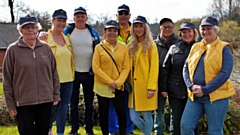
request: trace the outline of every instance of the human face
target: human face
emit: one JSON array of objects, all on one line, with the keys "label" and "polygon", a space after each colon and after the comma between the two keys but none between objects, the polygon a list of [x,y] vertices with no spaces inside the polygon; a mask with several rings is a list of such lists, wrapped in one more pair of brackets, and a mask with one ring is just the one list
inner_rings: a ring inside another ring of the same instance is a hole
[{"label": "human face", "polygon": [[131,16],[131,14],[126,11],[119,11],[118,14],[116,14],[117,19],[120,25],[124,25],[128,24],[129,20]]},{"label": "human face", "polygon": [[213,27],[209,26],[201,26],[200,31],[202,37],[205,43],[206,44],[213,43],[211,42],[215,41],[216,37],[217,37],[217,33],[215,29]]},{"label": "human face", "polygon": [[64,31],[63,30],[66,26],[66,19],[62,18],[55,18],[52,20],[53,28],[53,29],[58,31],[60,32]]},{"label": "human face", "polygon": [[134,23],[133,26],[133,31],[137,36],[138,38],[143,37],[144,37],[145,31],[145,29],[144,24],[140,23]]},{"label": "human face", "polygon": [[160,31],[163,36],[164,37],[168,39],[169,38],[173,35],[174,31],[173,27],[174,29],[174,27],[172,23],[170,22],[166,22],[162,23],[162,25],[160,27]]},{"label": "human face", "polygon": [[104,33],[106,37],[107,42],[111,43],[115,43],[117,39],[118,33],[118,29],[116,28],[108,28],[104,30]]},{"label": "human face", "polygon": [[35,40],[37,36],[38,32],[38,29],[37,24],[27,24],[25,25],[20,28],[20,32],[22,35],[25,41],[26,40]]},{"label": "human face", "polygon": [[83,13],[79,13],[75,14],[73,19],[74,19],[75,24],[76,28],[81,29],[85,29],[85,25],[88,19],[87,15]]},{"label": "human face", "polygon": [[183,29],[179,32],[181,32],[181,36],[182,40],[189,44],[190,43],[196,39],[194,39],[195,37],[194,29]]}]

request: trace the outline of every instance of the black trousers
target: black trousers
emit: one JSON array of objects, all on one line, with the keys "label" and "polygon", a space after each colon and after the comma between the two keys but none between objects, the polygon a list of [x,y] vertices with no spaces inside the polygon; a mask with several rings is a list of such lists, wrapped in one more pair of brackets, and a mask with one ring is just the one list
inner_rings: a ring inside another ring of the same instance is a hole
[{"label": "black trousers", "polygon": [[100,123],[100,125],[102,132],[103,135],[108,135],[109,133],[108,122],[109,104],[110,99],[111,99],[115,108],[118,118],[119,131],[120,135],[126,135],[126,114],[125,97],[125,92],[120,90],[115,90],[115,97],[113,98],[101,97],[103,96],[97,95],[99,107]]},{"label": "black trousers", "polygon": [[47,103],[39,104],[35,105],[23,106],[17,107],[17,116],[18,130],[20,135],[48,135],[49,127],[50,120],[51,108],[53,104],[54,103],[51,102]]}]

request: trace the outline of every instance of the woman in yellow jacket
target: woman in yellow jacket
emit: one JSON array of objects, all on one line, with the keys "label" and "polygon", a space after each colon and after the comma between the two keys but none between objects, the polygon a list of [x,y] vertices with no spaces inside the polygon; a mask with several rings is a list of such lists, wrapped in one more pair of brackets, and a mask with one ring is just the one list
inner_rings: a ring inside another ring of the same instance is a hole
[{"label": "woman in yellow jacket", "polygon": [[186,84],[188,88],[188,96],[189,98],[185,107],[181,120],[181,135],[194,135],[194,130],[200,118],[205,114],[207,119],[208,125],[208,135],[223,135],[223,131],[222,128],[229,103],[229,99],[235,92],[234,88],[229,79],[232,71],[233,65],[233,57],[232,53],[233,49],[230,43],[219,40],[221,39],[217,36],[218,30],[219,32],[218,22],[215,18],[211,17],[205,17],[201,22],[199,29],[200,29],[200,33],[203,38],[201,42],[195,43],[192,47],[186,62],[183,69],[183,77]]},{"label": "woman in yellow jacket", "polygon": [[[92,65],[93,65],[94,79],[94,91],[97,95],[99,107],[100,123],[101,130],[103,135],[109,135],[108,122],[109,102],[111,98],[113,103],[116,111],[118,118],[119,131],[120,135],[126,135],[126,116],[125,97],[125,93],[123,90],[123,85],[129,73],[129,57],[128,50],[127,46],[123,43],[117,40],[118,33],[119,29],[119,24],[115,21],[111,20],[105,23],[104,30],[105,39],[99,44],[95,48]],[[115,66],[114,60],[117,64]]]},{"label": "woman in yellow jacket", "polygon": [[52,16],[52,29],[49,30],[45,42],[47,42],[51,48],[56,60],[57,65],[57,69],[60,81],[60,96],[61,100],[58,105],[54,104],[52,108],[52,111],[50,124],[49,131],[49,135],[53,135],[52,128],[52,124],[56,116],[57,135],[63,135],[64,133],[65,126],[66,122],[67,112],[68,105],[70,101],[72,93],[74,76],[74,65],[73,60],[72,47],[69,40],[67,36],[65,36],[62,32],[65,27],[66,27],[67,15],[65,11],[61,9],[57,9],[59,10],[55,10]]},{"label": "woman in yellow jacket", "polygon": [[[158,58],[158,54],[156,45],[153,40],[151,34],[150,29],[144,16],[138,16],[133,20],[133,24],[130,29],[131,37],[129,46],[130,58],[130,65],[131,69],[130,74],[128,80],[132,85],[133,91],[129,95],[129,105],[130,117],[133,123],[142,131],[143,131],[144,135],[150,135],[153,127],[153,123],[152,112],[157,109],[157,98],[158,92],[157,88],[158,76],[158,65],[159,63]],[[144,120],[140,117],[140,114],[143,114]]]}]

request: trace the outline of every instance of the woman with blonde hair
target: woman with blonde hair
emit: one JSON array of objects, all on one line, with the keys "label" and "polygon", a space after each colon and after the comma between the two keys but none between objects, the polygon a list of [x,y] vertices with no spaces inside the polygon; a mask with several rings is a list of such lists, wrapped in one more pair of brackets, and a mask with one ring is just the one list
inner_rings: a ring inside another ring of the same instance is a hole
[{"label": "woman with blonde hair", "polygon": [[167,92],[168,94],[168,98],[170,107],[172,112],[173,134],[176,135],[181,135],[180,130],[180,121],[188,98],[187,97],[187,88],[183,79],[182,73],[183,67],[183,66],[192,46],[195,43],[198,36],[198,33],[196,29],[194,24],[190,22],[183,22],[180,26],[180,28],[178,34],[179,38],[182,39],[178,43],[171,45],[166,55],[163,63],[162,74],[162,78],[163,78],[161,82],[163,87],[163,90]]},{"label": "woman with blonde hair", "polygon": [[[156,45],[152,38],[151,32],[146,20],[144,16],[137,16],[133,21],[133,25],[131,26],[130,31],[131,37],[129,45],[128,44],[130,55],[130,66],[131,70],[128,79],[132,86],[133,90],[129,95],[129,101],[130,117],[133,123],[146,135],[150,135],[153,127],[153,123],[152,112],[157,109],[157,98],[158,92],[157,88],[158,76],[158,54]],[[145,119],[140,118],[141,113]]]}]

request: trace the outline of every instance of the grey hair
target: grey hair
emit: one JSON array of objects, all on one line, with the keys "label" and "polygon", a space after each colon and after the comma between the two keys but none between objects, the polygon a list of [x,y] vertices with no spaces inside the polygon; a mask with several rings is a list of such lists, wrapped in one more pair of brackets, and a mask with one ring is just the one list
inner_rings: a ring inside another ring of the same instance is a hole
[{"label": "grey hair", "polygon": [[[208,26],[214,28],[217,34],[220,30],[221,29],[217,26],[216,25],[212,26]],[[201,31],[201,27],[203,26],[199,26],[199,31]]]},{"label": "grey hair", "polygon": [[[39,22],[35,25],[37,25],[38,31],[42,29],[42,27],[40,23]],[[22,36],[21,32],[19,31],[23,28],[19,26],[21,25],[18,24],[17,26],[17,30],[18,30],[20,35]]]}]

